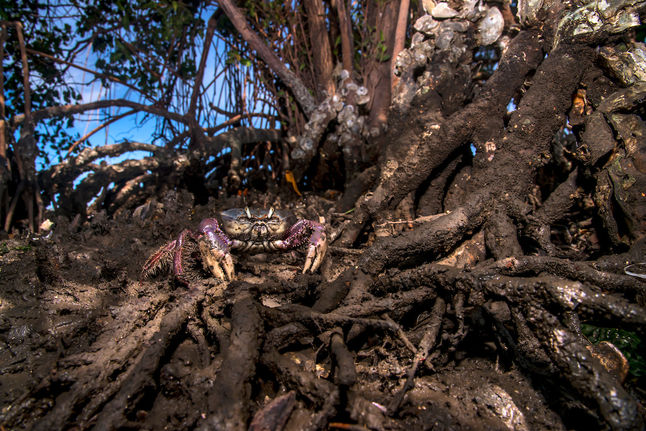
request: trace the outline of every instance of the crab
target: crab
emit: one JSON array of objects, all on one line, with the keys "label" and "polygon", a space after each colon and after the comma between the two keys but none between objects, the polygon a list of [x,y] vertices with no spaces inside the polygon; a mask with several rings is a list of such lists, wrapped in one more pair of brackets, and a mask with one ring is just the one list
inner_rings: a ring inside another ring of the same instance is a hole
[{"label": "crab", "polygon": [[327,238],[325,228],[321,223],[305,219],[298,220],[290,211],[269,209],[251,209],[247,207],[230,209],[220,213],[220,222],[215,218],[207,218],[201,221],[197,231],[184,229],[175,240],[164,245],[149,257],[143,267],[143,276],[149,276],[171,265],[175,278],[185,283],[184,273],[183,252],[195,244],[188,244],[192,241],[197,243],[203,266],[216,278],[223,281],[233,280],[235,275],[231,251],[254,253],[291,250],[307,245],[307,254],[302,272],[315,272],[319,267],[327,251]]}]

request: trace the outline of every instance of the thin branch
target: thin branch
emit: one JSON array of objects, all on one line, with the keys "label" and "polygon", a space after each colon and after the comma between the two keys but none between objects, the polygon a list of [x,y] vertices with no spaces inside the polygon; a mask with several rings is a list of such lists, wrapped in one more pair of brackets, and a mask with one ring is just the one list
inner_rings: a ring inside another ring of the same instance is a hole
[{"label": "thin branch", "polygon": [[22,67],[24,94],[25,123],[27,127],[33,126],[31,114],[31,93],[29,79],[29,70],[23,34],[23,28],[21,22],[15,23],[21,53]]},{"label": "thin branch", "polygon": [[[2,163],[2,159],[6,158],[7,143],[6,140],[6,124],[5,117],[6,113],[5,108],[4,83],[4,68],[2,59],[4,59],[4,48],[7,38],[7,30],[6,25],[2,24],[2,31],[0,35],[0,163]],[[0,172],[3,172],[3,166],[0,166]],[[8,170],[10,165],[7,164]]]},{"label": "thin branch", "polygon": [[139,51],[130,43],[120,38],[120,41],[131,53],[134,56],[138,59],[145,70],[156,78],[161,80],[162,76],[157,72],[150,67],[147,60],[146,60],[139,55]]},{"label": "thin branch", "polygon": [[388,407],[389,414],[393,415],[399,410],[405,395],[414,385],[414,378],[420,364],[426,360],[431,350],[435,345],[438,337],[443,317],[446,310],[446,304],[443,298],[437,297],[431,312],[431,322],[426,328],[423,336],[415,353],[414,359],[407,372],[407,378],[403,386],[391,401]]},{"label": "thin branch", "polygon": [[141,94],[150,99],[148,95],[141,91],[141,89],[136,87],[113,76],[102,73],[67,61],[39,51],[30,48],[26,48],[26,51],[31,54],[36,55],[47,58],[57,63],[64,64],[94,75],[97,77],[106,79],[124,86]]},{"label": "thin branch", "polygon": [[[22,66],[25,119],[16,148],[16,160],[21,181],[25,182],[26,186],[23,197],[27,210],[30,231],[37,231],[42,217],[43,207],[38,188],[38,184],[35,180],[35,161],[37,154],[37,147],[34,136],[34,122],[31,111],[31,91],[29,79],[29,68],[25,46],[25,42],[23,32],[23,27],[20,22],[16,22],[15,25],[17,33],[21,56]],[[13,211],[5,221],[6,231],[11,225]],[[37,206],[38,214],[34,219],[34,202]],[[13,198],[17,198],[20,194],[16,194]]]},{"label": "thin branch", "polygon": [[72,144],[63,158],[67,158],[77,146],[88,139],[93,135],[104,128],[117,121],[125,117],[137,112],[136,110],[132,110],[125,113],[112,118],[108,121],[102,124],[91,131]]},{"label": "thin branch", "polygon": [[242,12],[229,0],[220,0],[219,4],[239,32],[243,38],[258,55],[278,76],[283,82],[287,86],[291,89],[294,96],[306,115],[308,116],[313,112],[316,107],[315,101],[309,90],[295,74],[285,66],[281,60],[276,55],[249,26],[246,21]]},{"label": "thin branch", "polygon": [[[110,100],[102,100],[91,102],[84,104],[72,104],[48,107],[31,113],[33,120],[37,122],[47,118],[66,115],[70,115],[92,110],[116,106],[127,107],[160,116],[170,120],[176,121],[185,124],[189,124],[184,116],[152,105],[145,105],[124,99],[112,99]],[[11,119],[11,126],[16,127],[25,121],[25,115],[17,115]]]},{"label": "thin branch", "polygon": [[216,13],[214,13],[210,18],[208,22],[208,26],[203,46],[202,56],[195,79],[189,107],[187,114],[190,118],[196,121],[194,118],[196,109],[199,92],[203,79],[205,69],[211,44],[217,23]]}]

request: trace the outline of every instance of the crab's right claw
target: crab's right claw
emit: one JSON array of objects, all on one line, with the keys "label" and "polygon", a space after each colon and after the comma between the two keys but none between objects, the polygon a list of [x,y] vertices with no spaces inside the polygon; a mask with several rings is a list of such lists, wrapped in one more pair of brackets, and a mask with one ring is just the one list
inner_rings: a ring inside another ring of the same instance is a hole
[{"label": "crab's right claw", "polygon": [[305,262],[302,273],[304,274],[308,272],[314,273],[318,269],[322,262],[327,250],[327,236],[322,225],[315,230],[310,239]]},{"label": "crab's right claw", "polygon": [[203,260],[203,264],[207,270],[211,272],[215,278],[224,281],[229,281],[233,280],[235,276],[233,260],[230,253],[211,246],[207,241],[199,241],[200,252]]}]

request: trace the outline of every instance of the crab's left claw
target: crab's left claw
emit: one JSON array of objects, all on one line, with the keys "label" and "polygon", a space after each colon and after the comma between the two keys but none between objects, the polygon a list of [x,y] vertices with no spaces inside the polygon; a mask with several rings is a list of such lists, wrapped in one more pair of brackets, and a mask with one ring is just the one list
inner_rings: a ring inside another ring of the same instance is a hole
[{"label": "crab's left claw", "polygon": [[310,236],[305,263],[302,272],[303,274],[309,271],[313,273],[318,269],[322,262],[327,250],[327,238],[325,228],[318,223],[313,226],[313,234]]},{"label": "crab's left claw", "polygon": [[225,281],[231,281],[235,276],[233,260],[229,251],[214,247],[205,240],[200,240],[199,243],[200,251],[205,268],[211,272],[215,278]]}]

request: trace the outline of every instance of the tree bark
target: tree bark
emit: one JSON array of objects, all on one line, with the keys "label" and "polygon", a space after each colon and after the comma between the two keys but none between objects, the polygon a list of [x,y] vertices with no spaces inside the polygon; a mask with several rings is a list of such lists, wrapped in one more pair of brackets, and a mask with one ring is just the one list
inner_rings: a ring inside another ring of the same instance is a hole
[{"label": "tree bark", "polygon": [[394,140],[408,146],[419,141],[418,149],[403,160],[395,164],[393,169],[382,169],[382,178],[371,197],[364,203],[369,214],[374,215],[387,208],[394,209],[406,195],[418,188],[420,184],[458,148],[469,141],[482,125],[487,126],[488,122],[484,120],[477,124],[473,121],[484,116],[504,115],[501,111],[524,81],[527,74],[537,66],[542,58],[542,53],[538,34],[527,30],[514,38],[500,62],[499,67],[487,82],[477,98],[463,109],[455,113],[439,124],[434,121],[433,117],[426,119],[423,114],[412,124],[408,125],[405,130],[393,130],[384,139],[394,134]]},{"label": "tree bark", "polygon": [[276,55],[248,25],[241,11],[229,0],[219,0],[219,4],[235,27],[240,32],[241,36],[267,65],[271,69],[276,73],[286,86],[290,88],[295,98],[303,110],[306,116],[310,115],[316,107],[316,103],[309,91],[298,77],[283,64],[283,63]]},{"label": "tree bark", "polygon": [[376,29],[372,41],[378,57],[366,58],[366,85],[372,97],[368,107],[370,113],[368,122],[371,128],[381,129],[386,123],[388,110],[391,102],[392,74],[390,61],[393,51],[394,34],[396,23],[397,9],[395,0],[368,4],[367,21],[369,26]]},{"label": "tree bark", "polygon": [[323,94],[332,95],[335,91],[335,85],[332,75],[333,67],[333,60],[325,20],[325,11],[321,0],[305,0],[304,2],[308,20],[310,39],[313,54],[314,70],[317,81],[317,91],[319,100],[324,98]]},{"label": "tree bark", "polygon": [[[407,25],[409,12],[410,0],[401,0],[399,10],[396,29],[395,28],[394,45],[391,60],[391,70],[394,71],[397,55],[403,50],[405,45]],[[396,86],[397,79],[393,74],[392,83],[392,87]]]},{"label": "tree bark", "polygon": [[354,47],[351,21],[347,11],[345,0],[336,0],[340,31],[342,51],[342,62],[343,68],[349,72],[352,72],[354,68],[354,63],[353,59],[354,53]]}]

